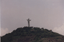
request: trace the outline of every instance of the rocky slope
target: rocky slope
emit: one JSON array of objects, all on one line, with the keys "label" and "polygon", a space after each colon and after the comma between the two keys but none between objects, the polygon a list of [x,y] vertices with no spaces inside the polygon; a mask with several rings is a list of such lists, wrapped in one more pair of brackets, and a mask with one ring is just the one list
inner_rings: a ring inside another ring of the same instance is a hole
[{"label": "rocky slope", "polygon": [[64,36],[61,35],[50,30],[49,30],[42,28],[41,29],[37,27],[22,27],[24,28],[21,27],[17,29],[12,32],[5,35],[1,37],[1,42],[64,42]]}]

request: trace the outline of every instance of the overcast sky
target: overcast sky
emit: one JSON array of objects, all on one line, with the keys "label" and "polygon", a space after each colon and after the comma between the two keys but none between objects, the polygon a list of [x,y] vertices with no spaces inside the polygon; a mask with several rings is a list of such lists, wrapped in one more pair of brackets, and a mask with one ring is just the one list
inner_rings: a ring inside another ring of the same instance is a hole
[{"label": "overcast sky", "polygon": [[30,18],[31,20],[31,26],[37,27],[41,27],[42,28],[43,27],[47,29],[52,29],[53,31],[61,34],[64,35],[64,0],[2,0],[1,3],[1,35],[3,35],[14,30],[15,29],[17,29],[19,27],[23,27],[29,25],[27,23],[27,19]]}]

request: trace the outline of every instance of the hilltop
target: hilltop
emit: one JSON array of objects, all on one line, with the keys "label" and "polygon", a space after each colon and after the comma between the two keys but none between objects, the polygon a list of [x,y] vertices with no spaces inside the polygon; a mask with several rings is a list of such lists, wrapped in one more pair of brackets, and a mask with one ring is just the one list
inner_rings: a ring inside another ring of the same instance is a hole
[{"label": "hilltop", "polygon": [[12,31],[12,32],[5,35],[1,37],[1,42],[64,42],[64,36],[60,35],[61,34],[56,33],[51,30],[46,29],[37,27],[24,27],[22,28],[21,26],[20,28],[16,28],[18,29]]}]

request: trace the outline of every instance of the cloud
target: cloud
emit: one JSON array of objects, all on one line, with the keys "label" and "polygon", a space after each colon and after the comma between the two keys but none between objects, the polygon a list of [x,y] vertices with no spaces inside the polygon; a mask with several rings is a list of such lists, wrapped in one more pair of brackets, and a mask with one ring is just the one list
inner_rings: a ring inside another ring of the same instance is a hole
[{"label": "cloud", "polygon": [[59,27],[55,27],[53,30],[53,31],[58,33],[64,35],[64,23],[63,25]]},{"label": "cloud", "polygon": [[2,36],[6,34],[7,32],[8,34],[8,28],[0,28],[1,32],[0,31],[0,36]]}]

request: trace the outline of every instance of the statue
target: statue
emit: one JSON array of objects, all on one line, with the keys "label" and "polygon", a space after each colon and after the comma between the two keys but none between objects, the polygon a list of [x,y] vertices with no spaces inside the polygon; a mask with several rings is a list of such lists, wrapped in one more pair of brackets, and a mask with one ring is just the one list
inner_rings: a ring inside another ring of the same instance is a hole
[{"label": "statue", "polygon": [[27,22],[28,20],[28,27],[30,27],[30,21],[31,21],[28,17]]}]

